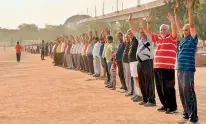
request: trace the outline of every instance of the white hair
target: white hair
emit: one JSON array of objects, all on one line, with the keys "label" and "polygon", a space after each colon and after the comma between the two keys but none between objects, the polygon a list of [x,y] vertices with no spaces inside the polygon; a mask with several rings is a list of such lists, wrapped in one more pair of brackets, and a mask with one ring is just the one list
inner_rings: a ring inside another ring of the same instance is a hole
[{"label": "white hair", "polygon": [[162,27],[166,27],[167,30],[171,29],[170,28],[170,26],[166,24],[162,24],[160,27],[160,31]]}]

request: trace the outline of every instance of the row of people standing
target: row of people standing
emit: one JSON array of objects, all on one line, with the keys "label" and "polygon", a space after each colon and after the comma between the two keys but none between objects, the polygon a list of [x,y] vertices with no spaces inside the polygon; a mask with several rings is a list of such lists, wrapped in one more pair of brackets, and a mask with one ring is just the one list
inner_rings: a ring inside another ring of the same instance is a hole
[{"label": "row of people standing", "polygon": [[[198,123],[196,95],[194,89],[195,58],[195,53],[197,49],[197,35],[195,29],[191,7],[193,2],[192,0],[187,0],[186,6],[189,14],[189,23],[182,28],[178,15],[179,4],[177,2],[174,9],[175,15],[175,19],[170,12],[168,18],[171,24],[172,31],[170,33],[170,26],[165,24],[160,25],[160,34],[155,34],[151,32],[151,27],[152,19],[151,14],[146,18],[147,26],[145,28],[143,19],[139,18],[138,21],[141,27],[140,29],[137,28],[131,15],[129,19],[130,30],[128,30],[125,36],[120,32],[117,33],[117,38],[119,42],[118,46],[116,46],[108,29],[103,30],[99,38],[97,36],[93,37],[91,31],[88,38],[88,34],[83,34],[75,39],[73,36],[67,37],[59,37],[52,48],[52,53],[54,56],[54,61],[55,65],[65,66],[69,69],[79,70],[95,77],[99,77],[101,73],[101,65],[103,69],[103,74],[106,78],[105,83],[106,87],[116,91],[116,73],[118,67],[118,74],[120,79],[121,85],[120,89],[118,91],[125,94],[125,96],[131,96],[134,102],[139,102],[139,105],[144,105],[145,107],[156,106],[155,95],[155,84],[162,107],[157,110],[160,112],[164,112],[168,114],[174,114],[177,110],[175,83],[175,69],[177,69],[177,74],[181,101],[184,109],[183,116],[178,122],[181,123],[194,124]],[[179,39],[183,42],[178,43],[176,27],[183,38]],[[153,55],[154,42],[156,45],[156,50]]]}]

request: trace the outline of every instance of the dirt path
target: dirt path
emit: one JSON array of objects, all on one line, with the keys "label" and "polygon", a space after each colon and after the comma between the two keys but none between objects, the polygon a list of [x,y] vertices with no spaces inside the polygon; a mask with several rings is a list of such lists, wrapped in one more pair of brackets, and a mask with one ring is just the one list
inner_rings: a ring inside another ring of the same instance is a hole
[{"label": "dirt path", "polygon": [[[0,124],[176,124],[176,121],[181,117],[182,107],[180,103],[178,89],[177,92],[178,99],[177,97],[179,113],[172,115],[167,115],[163,113],[159,113],[156,109],[161,106],[157,97],[158,107],[146,108],[133,102],[122,94],[105,88],[102,80],[94,80],[87,75],[76,71],[70,71],[63,68],[51,66],[52,60],[47,57],[45,61],[41,61],[39,55],[34,55],[23,53],[21,63],[16,63],[15,58],[14,50],[7,48],[5,52],[0,47],[0,120]],[[198,99],[199,115],[201,124],[206,124],[206,91],[206,68],[198,68],[196,75],[196,88]],[[91,78],[93,80],[86,81]]]}]

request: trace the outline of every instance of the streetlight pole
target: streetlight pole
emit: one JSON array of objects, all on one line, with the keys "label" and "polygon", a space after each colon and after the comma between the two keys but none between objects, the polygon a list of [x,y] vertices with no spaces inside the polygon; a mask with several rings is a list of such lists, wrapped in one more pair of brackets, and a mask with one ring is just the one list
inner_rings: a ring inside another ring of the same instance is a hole
[{"label": "streetlight pole", "polygon": [[123,9],[123,1],[122,3],[122,11]]},{"label": "streetlight pole", "polygon": [[116,1],[117,3],[117,13],[118,11],[118,5],[119,1],[118,0]]},{"label": "streetlight pole", "polygon": [[103,5],[102,14],[104,15],[105,3],[105,1],[103,1]]},{"label": "streetlight pole", "polygon": [[96,10],[96,4],[95,7],[95,17],[97,16],[96,13],[97,15]]},{"label": "streetlight pole", "polygon": [[137,6],[140,6],[140,0],[137,0]]}]

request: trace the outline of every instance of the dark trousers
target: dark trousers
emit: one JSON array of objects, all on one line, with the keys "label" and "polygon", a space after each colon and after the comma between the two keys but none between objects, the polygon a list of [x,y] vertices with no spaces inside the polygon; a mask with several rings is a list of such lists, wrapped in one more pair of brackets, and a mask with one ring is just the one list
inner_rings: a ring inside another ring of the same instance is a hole
[{"label": "dark trousers", "polygon": [[93,61],[93,55],[88,55],[87,58],[88,62],[89,72],[92,74],[94,74],[94,70]]},{"label": "dark trousers", "polygon": [[57,57],[57,53],[54,53],[53,61],[56,65]]},{"label": "dark trousers", "polygon": [[123,63],[121,62],[117,62],[118,69],[118,73],[122,87],[124,90],[127,90],[126,84],[124,76]]},{"label": "dark trousers", "polygon": [[177,73],[179,86],[180,98],[183,106],[184,112],[183,114],[185,119],[189,119],[189,117],[191,122],[196,122],[198,121],[197,110],[197,103],[196,96],[194,88],[194,72],[181,70],[177,70],[179,71]]},{"label": "dark trousers", "polygon": [[89,68],[88,63],[87,56],[85,56],[83,57],[85,69],[86,72],[89,72]]},{"label": "dark trousers", "polygon": [[107,77],[107,83],[111,82],[110,81],[110,71],[107,65],[106,58],[104,58],[104,63],[106,66],[105,65]]},{"label": "dark trousers", "polygon": [[153,65],[153,60],[147,60],[143,62],[139,62],[137,66],[137,70],[138,74],[139,82],[140,89],[143,97],[143,101],[146,102],[156,103],[155,100],[155,89],[154,82]]},{"label": "dark trousers", "polygon": [[82,55],[80,55],[80,62],[81,70],[84,71],[86,70],[84,64],[84,60]]},{"label": "dark trousers", "polygon": [[72,54],[71,58],[72,58],[73,67],[76,68],[75,61],[75,54]]},{"label": "dark trousers", "polygon": [[63,66],[61,65],[63,65],[64,55],[63,53],[59,53],[59,65]]},{"label": "dark trousers", "polygon": [[55,66],[56,65],[62,65],[63,63],[63,57],[62,59],[63,54],[61,53],[56,53],[54,57]]},{"label": "dark trousers", "polygon": [[21,53],[16,53],[16,57],[18,63],[19,61],[20,63]]},{"label": "dark trousers", "polygon": [[173,110],[176,109],[177,109],[176,97],[175,84],[175,70],[173,69],[154,69],[155,79],[156,84],[157,92],[159,96],[160,101],[165,108],[169,108]]},{"label": "dark trousers", "polygon": [[44,51],[41,51],[41,60],[44,60]]}]

